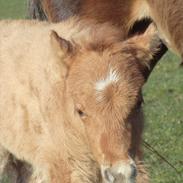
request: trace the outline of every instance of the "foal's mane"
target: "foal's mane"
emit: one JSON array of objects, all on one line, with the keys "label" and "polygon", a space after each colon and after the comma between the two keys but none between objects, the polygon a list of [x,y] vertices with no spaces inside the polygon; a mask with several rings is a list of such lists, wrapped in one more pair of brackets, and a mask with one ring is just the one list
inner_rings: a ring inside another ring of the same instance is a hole
[{"label": "foal's mane", "polygon": [[[121,42],[124,39],[120,29],[114,26],[109,23],[104,23],[102,24],[97,22],[93,20],[81,20],[77,17],[73,17],[66,21],[62,21],[62,23],[57,23],[53,24],[53,28],[56,32],[60,32],[60,36],[68,40],[81,47],[85,48],[86,51],[96,51],[101,52],[103,51],[115,43]],[[60,26],[57,25],[61,24],[60,25]],[[62,30],[61,32],[59,31]]]}]

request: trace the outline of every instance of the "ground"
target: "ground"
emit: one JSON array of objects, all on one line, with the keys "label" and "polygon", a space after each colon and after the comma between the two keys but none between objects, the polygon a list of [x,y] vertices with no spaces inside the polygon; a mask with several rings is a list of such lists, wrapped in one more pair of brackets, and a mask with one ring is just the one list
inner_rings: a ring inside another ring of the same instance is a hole
[{"label": "ground", "polygon": [[[177,169],[178,173],[164,161],[158,157],[156,153],[150,151],[144,145],[145,157],[145,162],[150,172],[151,180],[152,183],[183,183],[183,67],[179,67],[180,59],[171,53],[169,51],[163,58],[160,62],[155,68],[143,90],[145,103],[144,108],[146,121],[144,137],[144,140],[160,153],[162,155]],[[25,18],[27,5],[26,4],[26,0],[0,0],[0,19],[9,18]]]}]

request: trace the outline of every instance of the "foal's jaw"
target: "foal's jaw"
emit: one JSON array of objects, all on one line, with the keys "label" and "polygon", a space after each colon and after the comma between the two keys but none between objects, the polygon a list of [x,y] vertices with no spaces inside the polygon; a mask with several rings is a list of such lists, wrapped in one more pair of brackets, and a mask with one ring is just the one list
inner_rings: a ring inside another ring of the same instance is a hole
[{"label": "foal's jaw", "polygon": [[101,172],[104,182],[105,183],[135,183],[136,181],[137,172],[135,162],[131,159],[130,158],[129,162],[125,162],[121,161],[122,162],[117,162],[117,163],[111,166],[101,166]]}]

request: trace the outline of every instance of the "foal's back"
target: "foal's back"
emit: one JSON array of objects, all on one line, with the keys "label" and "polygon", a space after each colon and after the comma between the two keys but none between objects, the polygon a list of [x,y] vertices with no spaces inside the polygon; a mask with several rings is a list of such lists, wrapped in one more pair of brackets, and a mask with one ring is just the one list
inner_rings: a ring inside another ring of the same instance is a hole
[{"label": "foal's back", "polygon": [[[3,129],[0,133],[1,145],[8,149],[19,158],[24,159],[30,162],[33,160],[36,155],[32,149],[36,149],[39,145],[39,139],[44,133],[43,127],[45,122],[47,113],[46,108],[50,106],[49,100],[53,100],[54,94],[53,88],[55,84],[61,82],[60,74],[60,66],[56,59],[54,59],[54,55],[51,48],[49,39],[50,29],[48,25],[44,23],[40,23],[33,21],[16,21],[12,22],[2,21],[0,23],[0,91],[1,89],[0,98],[0,124]],[[20,158],[19,156],[19,152],[21,152]],[[51,107],[50,110],[54,110]],[[26,155],[30,152],[28,156]]]}]

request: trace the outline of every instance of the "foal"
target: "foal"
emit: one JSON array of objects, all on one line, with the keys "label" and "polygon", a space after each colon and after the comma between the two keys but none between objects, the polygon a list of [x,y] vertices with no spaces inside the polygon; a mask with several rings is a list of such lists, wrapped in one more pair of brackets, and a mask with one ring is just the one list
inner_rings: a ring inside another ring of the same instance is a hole
[{"label": "foal", "polygon": [[[122,182],[132,183],[136,180],[140,183],[147,183],[147,176],[141,161],[141,137],[143,126],[143,114],[140,107],[141,99],[140,92],[145,81],[144,73],[148,73],[151,57],[160,43],[153,26],[142,35],[131,38],[125,42],[121,41],[120,30],[106,24],[102,25],[88,23],[72,19],[63,23],[55,24],[42,23],[35,21],[0,21],[0,63],[1,67],[0,78],[0,141],[1,151],[6,151],[13,154],[17,158],[28,163],[33,166],[34,172],[41,176],[42,181],[54,183],[83,183],[97,183],[102,181],[111,183]],[[39,176],[29,180],[35,182],[40,182]]]}]

